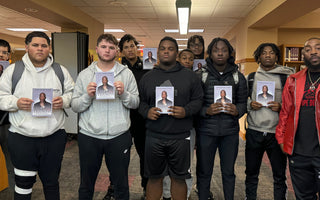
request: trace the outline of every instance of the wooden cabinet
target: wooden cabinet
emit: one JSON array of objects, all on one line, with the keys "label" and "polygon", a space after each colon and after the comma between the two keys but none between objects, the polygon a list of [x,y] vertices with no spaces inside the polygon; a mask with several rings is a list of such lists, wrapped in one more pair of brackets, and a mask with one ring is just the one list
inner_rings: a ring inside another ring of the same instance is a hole
[{"label": "wooden cabinet", "polygon": [[296,72],[297,72],[300,70],[301,66],[304,67],[303,55],[302,54],[303,45],[301,44],[291,44],[293,45],[286,44],[282,44],[284,45],[280,45],[281,58],[279,64],[283,65],[284,66],[294,67]]}]

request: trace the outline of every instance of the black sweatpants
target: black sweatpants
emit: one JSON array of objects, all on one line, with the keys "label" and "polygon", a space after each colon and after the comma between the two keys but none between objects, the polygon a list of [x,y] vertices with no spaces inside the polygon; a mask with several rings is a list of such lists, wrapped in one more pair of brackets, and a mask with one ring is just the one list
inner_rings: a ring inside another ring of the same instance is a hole
[{"label": "black sweatpants", "polygon": [[132,143],[131,134],[127,131],[121,135],[109,140],[105,140],[99,139],[92,137],[79,133],[78,138],[79,151],[80,161],[80,167],[81,181],[79,189],[79,200],[92,200],[94,189],[95,184],[99,171],[101,167],[102,161],[103,156],[105,156],[105,160],[107,167],[110,172],[111,179],[114,186],[114,191],[115,199],[120,200],[129,200],[128,170],[129,163],[130,159],[130,151]]},{"label": "black sweatpants", "polygon": [[[37,172],[42,183],[46,200],[59,200],[60,198],[58,177],[60,173],[61,165],[67,139],[65,130],[62,129],[49,136],[45,137],[39,137],[37,138],[24,136],[20,134],[10,132],[8,138],[8,147],[12,162],[15,169],[15,180],[16,184],[15,193],[15,200],[26,200],[31,199],[31,193],[20,193],[24,190],[30,190],[36,180],[35,174],[33,175],[29,175],[25,172]],[[18,172],[22,170],[24,172]]]},{"label": "black sweatpants", "polygon": [[287,162],[286,155],[282,152],[280,147],[275,137],[275,133],[265,133],[257,131],[250,129],[246,130],[246,147],[245,151],[246,169],[245,171],[246,175],[245,186],[246,184],[246,196],[247,200],[256,200],[257,196],[257,190],[259,179],[259,175],[261,164],[263,158],[264,152],[266,152],[270,161],[272,169],[273,174],[274,186],[274,200],[285,200],[286,198],[287,187],[286,182],[286,166]]},{"label": "black sweatpants", "polygon": [[197,165],[196,169],[197,179],[197,185],[199,197],[199,200],[207,200],[210,194],[210,184],[213,171],[215,156],[217,148],[218,149],[220,158],[220,164],[221,168],[224,198],[226,200],[233,200],[234,198],[235,180],[234,167],[236,159],[238,154],[239,136],[238,134],[229,135],[225,136],[211,136],[202,134],[198,134],[196,140],[197,147],[196,151],[197,159]]},{"label": "black sweatpants", "polygon": [[288,156],[289,162],[289,168],[292,182],[294,191],[295,192],[296,200],[317,200],[317,193],[320,194],[320,156],[310,157],[295,154],[291,155],[293,156]]},{"label": "black sweatpants", "polygon": [[146,131],[144,118],[139,114],[137,110],[131,110],[130,112],[130,116],[131,124],[130,131],[133,138],[134,144],[139,157],[140,163],[140,167],[141,185],[145,191],[148,179],[148,178],[144,176],[144,169],[145,151]]}]

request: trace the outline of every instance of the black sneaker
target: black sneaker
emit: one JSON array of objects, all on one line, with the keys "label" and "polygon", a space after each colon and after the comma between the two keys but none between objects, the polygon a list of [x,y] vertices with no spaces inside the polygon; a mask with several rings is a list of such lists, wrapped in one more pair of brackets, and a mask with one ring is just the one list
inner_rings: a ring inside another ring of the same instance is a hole
[{"label": "black sneaker", "polygon": [[171,196],[170,198],[167,198],[163,197],[163,200],[171,200]]},{"label": "black sneaker", "polygon": [[141,198],[141,200],[146,200],[146,192],[144,188],[143,190],[143,194]]},{"label": "black sneaker", "polygon": [[210,197],[209,195],[208,200],[214,200],[213,194],[210,190]]},{"label": "black sneaker", "polygon": [[114,200],[114,192],[113,185],[110,185],[108,188],[108,189],[107,193],[103,199],[104,200]]}]

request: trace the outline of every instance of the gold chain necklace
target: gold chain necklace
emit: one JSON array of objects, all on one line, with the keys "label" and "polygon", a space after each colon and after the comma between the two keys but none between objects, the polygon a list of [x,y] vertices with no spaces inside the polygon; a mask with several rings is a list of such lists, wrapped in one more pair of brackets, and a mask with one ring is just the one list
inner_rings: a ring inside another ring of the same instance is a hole
[{"label": "gold chain necklace", "polygon": [[313,83],[310,75],[310,70],[308,70],[308,76],[311,83],[311,86],[308,88],[312,91],[316,89],[315,85],[320,79],[320,77],[314,82]]}]

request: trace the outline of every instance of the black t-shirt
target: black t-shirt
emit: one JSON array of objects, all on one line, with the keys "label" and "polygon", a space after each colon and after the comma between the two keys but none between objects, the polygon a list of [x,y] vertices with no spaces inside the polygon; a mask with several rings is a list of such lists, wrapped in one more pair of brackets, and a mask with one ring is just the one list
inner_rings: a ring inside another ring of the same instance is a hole
[{"label": "black t-shirt", "polygon": [[[300,109],[298,126],[297,131],[295,138],[295,142],[294,151],[297,154],[305,156],[320,156],[319,142],[317,130],[316,126],[315,111],[315,97],[316,89],[310,90],[311,83],[307,74],[304,91],[304,93]],[[313,84],[320,76],[320,72],[311,72],[310,74]],[[320,80],[315,84],[315,88],[319,87]]]}]

